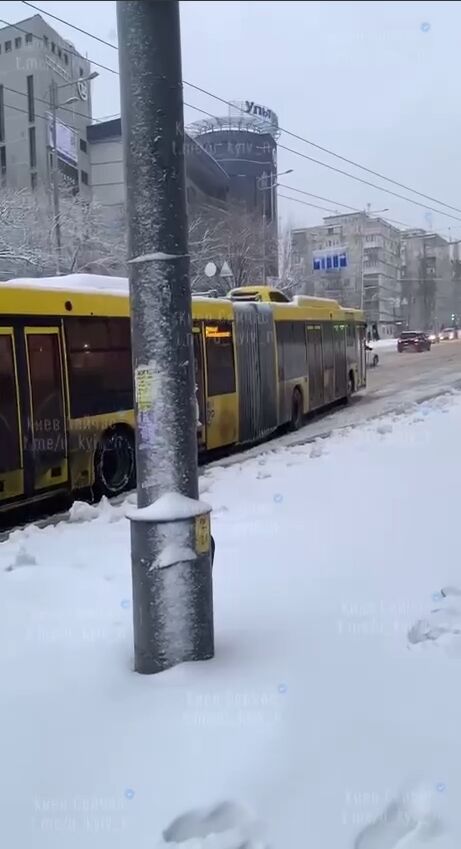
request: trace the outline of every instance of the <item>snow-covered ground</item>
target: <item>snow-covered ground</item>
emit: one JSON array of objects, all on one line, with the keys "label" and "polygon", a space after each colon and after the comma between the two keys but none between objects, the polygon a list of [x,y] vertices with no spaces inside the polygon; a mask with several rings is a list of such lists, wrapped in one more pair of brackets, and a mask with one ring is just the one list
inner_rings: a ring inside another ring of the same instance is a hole
[{"label": "snow-covered ground", "polygon": [[14,849],[247,849],[417,849],[458,849],[461,844],[461,683],[461,581],[458,552],[461,394],[431,400],[403,415],[390,415],[312,444],[292,446],[230,466],[209,468],[200,481],[202,498],[213,505],[213,529],[216,540],[215,581],[216,658],[211,662],[184,665],[157,676],[142,677],[132,672],[131,594],[128,505],[74,505],[71,522],[14,532],[0,547],[0,845]]}]

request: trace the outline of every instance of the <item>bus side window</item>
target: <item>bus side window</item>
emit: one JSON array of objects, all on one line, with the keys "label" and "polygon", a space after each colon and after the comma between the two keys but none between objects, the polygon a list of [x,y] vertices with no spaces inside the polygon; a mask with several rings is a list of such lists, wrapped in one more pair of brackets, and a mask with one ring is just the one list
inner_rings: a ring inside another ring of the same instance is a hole
[{"label": "bus side window", "polygon": [[279,370],[279,380],[288,380],[307,376],[307,355],[305,323],[300,321],[294,322],[286,322],[279,321],[276,326]]},{"label": "bus side window", "polygon": [[71,410],[71,416],[80,417],[131,409],[133,405],[132,373],[129,318],[71,318],[66,323],[66,332],[69,367]]},{"label": "bus side window", "polygon": [[217,323],[209,323],[205,326],[208,393],[209,397],[234,393],[236,388],[235,371],[232,332],[232,326],[230,322],[221,322]]},{"label": "bus side window", "polygon": [[20,447],[16,380],[15,375],[12,339],[10,335],[0,334],[0,473],[20,469]]}]

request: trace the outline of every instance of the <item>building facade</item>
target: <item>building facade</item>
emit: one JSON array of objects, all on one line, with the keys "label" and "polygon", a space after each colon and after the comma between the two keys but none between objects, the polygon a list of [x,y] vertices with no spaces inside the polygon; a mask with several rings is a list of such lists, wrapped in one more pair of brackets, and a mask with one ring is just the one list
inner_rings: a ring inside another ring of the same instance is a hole
[{"label": "building facade", "polygon": [[402,296],[402,316],[407,327],[411,329],[432,330],[438,331],[443,327],[452,325],[454,320],[452,316],[458,314],[460,306],[452,259],[450,243],[438,234],[427,232],[421,229],[403,231],[401,237],[401,274]]},{"label": "building facade", "polygon": [[56,103],[56,142],[59,172],[62,180],[74,190],[80,190],[85,194],[89,193],[89,162],[85,129],[91,121],[91,100],[90,83],[83,80],[89,76],[91,69],[89,61],[79,54],[72,43],[64,39],[37,14],[16,24],[0,28],[0,178],[3,185],[13,189],[33,188],[50,185],[51,168],[53,97]]},{"label": "building facade", "polygon": [[292,230],[292,245],[294,274],[302,291],[306,294],[337,299],[346,306],[364,309],[368,323],[374,336],[392,336],[401,328],[400,245],[400,231],[383,219],[364,212],[325,217],[322,225]]},{"label": "building facade", "polygon": [[[122,137],[121,118],[87,126],[87,137],[93,199],[103,206],[117,218],[124,213],[126,194]],[[193,139],[186,135],[185,144],[186,189],[190,219],[199,214],[204,214],[207,209],[211,212],[227,207],[230,180],[222,167]]]}]

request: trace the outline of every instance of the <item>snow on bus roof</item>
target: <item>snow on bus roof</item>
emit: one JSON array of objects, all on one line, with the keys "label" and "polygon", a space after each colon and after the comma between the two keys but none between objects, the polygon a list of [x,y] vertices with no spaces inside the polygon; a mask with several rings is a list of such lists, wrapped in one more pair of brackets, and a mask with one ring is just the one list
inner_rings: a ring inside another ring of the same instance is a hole
[{"label": "snow on bus roof", "polygon": [[[62,276],[29,278],[17,278],[5,281],[0,281],[0,292],[2,287],[21,289],[37,289],[45,291],[64,291],[76,293],[104,294],[106,295],[121,296],[129,294],[129,282],[127,278],[88,274],[74,274]],[[193,299],[202,302],[223,303],[228,305],[229,301],[224,297],[209,297],[202,293],[198,294],[192,293]]]},{"label": "snow on bus roof", "polygon": [[46,290],[61,290],[79,293],[101,293],[118,296],[127,295],[129,290],[127,278],[87,274],[73,274],[63,276],[31,278],[19,278],[6,281],[0,284],[0,286],[22,289],[26,288]]}]

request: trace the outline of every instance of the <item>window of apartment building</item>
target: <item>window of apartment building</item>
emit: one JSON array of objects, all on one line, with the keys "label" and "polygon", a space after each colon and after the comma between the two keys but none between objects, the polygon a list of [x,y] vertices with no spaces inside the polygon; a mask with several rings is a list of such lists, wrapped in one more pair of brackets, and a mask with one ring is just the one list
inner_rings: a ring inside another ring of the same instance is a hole
[{"label": "window of apartment building", "polygon": [[82,170],[81,173],[81,180],[82,184],[87,185],[88,185],[88,174],[86,171]]},{"label": "window of apartment building", "polygon": [[20,49],[22,45],[22,38],[20,37],[16,37],[15,40],[15,47],[16,49]]},{"label": "window of apartment building", "polygon": [[56,49],[56,46],[54,42],[51,42],[51,52],[54,53],[55,53]]},{"label": "window of apartment building", "polygon": [[80,78],[84,76],[84,72],[83,68],[80,67],[79,72],[79,76]]},{"label": "window of apartment building", "polygon": [[31,175],[31,186],[32,190],[35,190],[37,187],[37,174],[36,172],[32,172]]},{"label": "window of apartment building", "polygon": [[33,35],[31,33],[27,33],[25,37],[25,43],[28,44],[32,43],[33,39]]},{"label": "window of apartment building", "polygon": [[45,47],[48,47],[49,45],[49,41],[48,36],[43,36],[43,43]]},{"label": "window of apartment building", "polygon": [[0,175],[3,179],[6,175],[6,148],[7,147],[4,146],[0,147]]},{"label": "window of apartment building", "polygon": [[0,142],[3,142],[5,139],[5,134],[4,113],[4,90],[3,85],[0,85]]},{"label": "window of apartment building", "polygon": [[37,163],[36,162],[36,142],[35,127],[29,127],[29,143],[30,163],[30,167],[35,168]]},{"label": "window of apartment building", "polygon": [[87,151],[87,141],[81,138],[80,141],[80,149],[81,151],[86,153]]},{"label": "window of apartment building", "polygon": [[58,57],[61,58],[62,58],[62,52],[61,48],[58,48]]},{"label": "window of apartment building", "polygon": [[64,53],[64,62],[67,66],[69,61],[68,55],[67,53]]},{"label": "window of apartment building", "polygon": [[33,75],[29,75],[31,76],[27,76],[27,86],[28,108],[28,119],[31,123],[35,121],[34,93],[34,84]]},{"label": "window of apartment building", "polygon": [[5,42],[5,53],[7,53],[11,51],[12,49],[12,44],[11,40],[9,40]]}]

